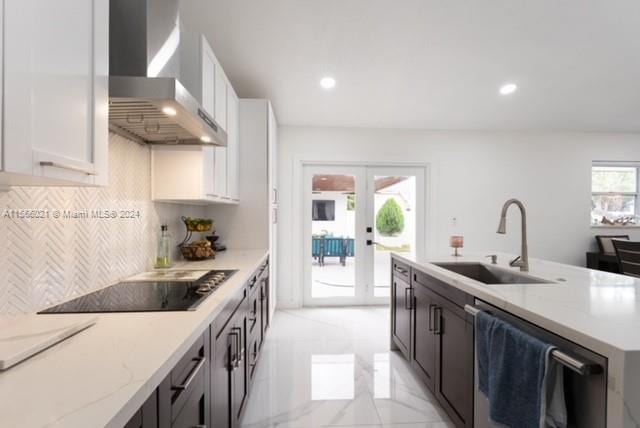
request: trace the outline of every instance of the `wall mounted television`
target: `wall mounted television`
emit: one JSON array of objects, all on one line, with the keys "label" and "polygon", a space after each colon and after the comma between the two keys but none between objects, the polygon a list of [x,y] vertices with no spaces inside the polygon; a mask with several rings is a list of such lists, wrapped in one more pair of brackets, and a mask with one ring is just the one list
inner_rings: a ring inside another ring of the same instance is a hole
[{"label": "wall mounted television", "polygon": [[335,221],[335,200],[313,200],[312,215],[313,221]]}]

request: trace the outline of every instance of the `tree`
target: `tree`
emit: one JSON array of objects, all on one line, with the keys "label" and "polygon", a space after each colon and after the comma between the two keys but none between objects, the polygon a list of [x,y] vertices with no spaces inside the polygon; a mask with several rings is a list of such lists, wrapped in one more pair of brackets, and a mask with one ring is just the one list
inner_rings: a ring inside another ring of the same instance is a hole
[{"label": "tree", "polygon": [[379,233],[384,236],[390,236],[398,234],[402,232],[404,228],[404,215],[401,208],[394,198],[390,198],[385,202],[376,215],[376,228]]}]

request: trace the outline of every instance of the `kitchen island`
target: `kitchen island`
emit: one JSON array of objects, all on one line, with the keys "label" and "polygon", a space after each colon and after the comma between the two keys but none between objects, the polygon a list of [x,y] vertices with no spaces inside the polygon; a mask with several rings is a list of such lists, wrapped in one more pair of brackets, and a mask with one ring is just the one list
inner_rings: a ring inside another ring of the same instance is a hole
[{"label": "kitchen island", "polygon": [[[541,260],[531,259],[528,275],[548,282],[525,284],[486,284],[433,264],[442,262],[459,263],[482,263],[490,266],[485,254],[459,257],[448,256],[442,257],[420,258],[404,253],[393,253],[392,258],[414,270],[421,272],[456,289],[583,347],[606,358],[607,363],[606,394],[606,419],[608,427],[637,427],[640,416],[640,279]],[[509,267],[508,262],[513,256],[499,253],[497,267],[519,273],[518,269]]]},{"label": "kitchen island", "polygon": [[[123,427],[145,402],[197,340],[205,334],[233,296],[243,289],[254,273],[269,258],[266,250],[238,250],[219,253],[215,260],[177,263],[172,269],[187,270],[238,269],[235,273],[194,311],[173,312],[117,313],[96,314],[98,322],[92,327],[0,374],[0,427]],[[35,316],[79,318],[87,314],[48,314]]]}]

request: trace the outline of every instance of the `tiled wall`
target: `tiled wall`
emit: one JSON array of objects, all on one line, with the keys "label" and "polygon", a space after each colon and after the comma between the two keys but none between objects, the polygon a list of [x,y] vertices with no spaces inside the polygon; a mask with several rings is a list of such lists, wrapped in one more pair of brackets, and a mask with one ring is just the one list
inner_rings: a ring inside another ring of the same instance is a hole
[{"label": "tiled wall", "polygon": [[[110,138],[109,186],[104,188],[16,187],[7,192],[0,192],[0,316],[32,312],[68,298],[114,283],[121,279],[151,267],[155,256],[157,235],[161,224],[168,224],[174,245],[183,239],[184,229],[179,219],[181,215],[204,216],[203,207],[155,203],[151,202],[150,163],[149,149],[113,134]],[[84,210],[116,210],[119,217],[123,209],[140,214],[139,218],[69,218],[54,218],[56,211],[62,214],[66,210],[82,214]],[[15,209],[35,209],[48,210],[49,219],[15,219]]]}]

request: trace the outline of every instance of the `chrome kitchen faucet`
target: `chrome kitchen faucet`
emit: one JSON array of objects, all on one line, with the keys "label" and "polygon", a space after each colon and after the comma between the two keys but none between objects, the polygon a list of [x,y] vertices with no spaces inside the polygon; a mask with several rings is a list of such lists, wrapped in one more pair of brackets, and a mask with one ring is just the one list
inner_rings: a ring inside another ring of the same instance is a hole
[{"label": "chrome kitchen faucet", "polygon": [[522,202],[517,199],[509,199],[504,204],[502,208],[500,220],[497,233],[502,234],[506,234],[506,217],[508,208],[513,204],[517,205],[521,213],[521,255],[510,261],[509,265],[513,267],[519,267],[521,271],[528,272],[529,269],[527,243],[526,224],[526,211]]}]

